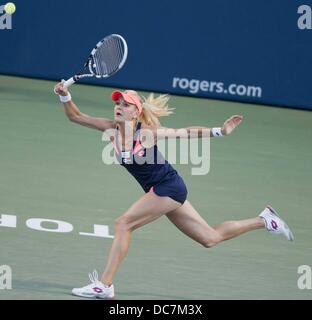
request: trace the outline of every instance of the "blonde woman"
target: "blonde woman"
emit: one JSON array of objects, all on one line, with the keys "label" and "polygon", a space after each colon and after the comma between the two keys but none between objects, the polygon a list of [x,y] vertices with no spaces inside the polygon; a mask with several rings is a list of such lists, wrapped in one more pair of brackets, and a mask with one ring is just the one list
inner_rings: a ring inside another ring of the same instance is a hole
[{"label": "blonde woman", "polygon": [[[205,247],[210,248],[221,242],[238,236],[246,232],[258,229],[265,228],[272,233],[284,235],[288,240],[293,240],[293,235],[288,227],[272,208],[268,206],[256,217],[238,221],[228,221],[213,227],[209,226],[187,199],[187,189],[182,179],[177,172],[162,156],[157,147],[157,139],[181,137],[181,130],[165,128],[160,126],[159,117],[171,115],[172,111],[168,107],[168,96],[164,95],[156,97],[152,94],[146,99],[142,99],[135,91],[114,91],[111,98],[115,104],[114,111],[114,120],[92,117],[81,112],[71,98],[70,94],[60,82],[55,87],[55,92],[59,94],[61,102],[63,102],[65,112],[70,121],[102,131],[115,130],[115,136],[111,138],[119,162],[138,182],[146,193],[133,203],[129,209],[116,219],[114,227],[114,238],[105,269],[99,281],[96,271],[88,275],[91,283],[86,286],[71,290],[74,295],[90,298],[113,299],[114,295],[113,279],[129,248],[132,232],[142,226],[164,215],[185,234]],[[228,136],[240,124],[243,118],[237,115],[227,119],[221,128],[189,127],[184,130],[186,137],[191,138],[196,128],[200,137]],[[143,142],[140,135],[140,129],[150,130],[155,138],[147,142]],[[135,160],[145,156],[149,153],[157,161],[153,163],[141,162]],[[130,131],[133,135],[125,134]]]}]

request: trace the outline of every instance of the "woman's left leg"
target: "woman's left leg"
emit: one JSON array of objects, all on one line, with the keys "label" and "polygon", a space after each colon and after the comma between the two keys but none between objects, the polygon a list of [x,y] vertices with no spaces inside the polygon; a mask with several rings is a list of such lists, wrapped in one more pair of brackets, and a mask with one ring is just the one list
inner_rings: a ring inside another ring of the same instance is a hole
[{"label": "woman's left leg", "polygon": [[258,229],[264,228],[265,224],[263,219],[259,217],[234,221],[227,221],[213,227],[209,226],[208,224],[193,207],[189,201],[186,201],[182,206],[167,214],[166,215],[172,223],[173,223],[184,233],[194,240],[206,247],[211,247],[222,241],[236,237],[246,232]]}]

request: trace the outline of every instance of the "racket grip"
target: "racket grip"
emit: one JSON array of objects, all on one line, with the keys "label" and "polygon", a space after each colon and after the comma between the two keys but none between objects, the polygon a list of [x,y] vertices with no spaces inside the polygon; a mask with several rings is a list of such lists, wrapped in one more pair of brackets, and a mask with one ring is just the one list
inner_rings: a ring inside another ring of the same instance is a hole
[{"label": "racket grip", "polygon": [[64,82],[63,87],[66,88],[67,88],[76,82],[74,79],[74,77],[71,77],[71,78]]}]

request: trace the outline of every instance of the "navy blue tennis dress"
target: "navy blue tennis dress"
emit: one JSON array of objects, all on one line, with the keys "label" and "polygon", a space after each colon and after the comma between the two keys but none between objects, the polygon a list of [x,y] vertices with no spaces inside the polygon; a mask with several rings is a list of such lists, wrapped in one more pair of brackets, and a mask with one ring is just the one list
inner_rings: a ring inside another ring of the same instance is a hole
[{"label": "navy blue tennis dress", "polygon": [[[153,192],[159,196],[167,196],[180,203],[183,204],[187,197],[187,189],[183,180],[172,166],[164,158],[158,149],[156,144],[150,148],[144,148],[141,143],[139,134],[141,126],[141,122],[138,122],[134,136],[133,147],[132,151],[119,150],[116,144],[114,143],[117,158],[120,164],[127,169],[127,170],[138,182],[146,193],[149,192]],[[116,131],[115,140],[117,137],[117,129]]]}]

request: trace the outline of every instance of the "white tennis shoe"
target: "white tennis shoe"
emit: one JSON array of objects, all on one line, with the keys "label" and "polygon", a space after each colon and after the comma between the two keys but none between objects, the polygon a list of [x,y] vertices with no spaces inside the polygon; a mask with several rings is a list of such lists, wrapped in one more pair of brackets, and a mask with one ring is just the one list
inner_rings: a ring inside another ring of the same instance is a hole
[{"label": "white tennis shoe", "polygon": [[72,289],[72,295],[88,298],[94,298],[105,299],[109,300],[110,299],[114,299],[114,287],[113,285],[107,286],[98,280],[98,274],[96,270],[94,270],[93,273],[89,273],[89,278],[91,282],[92,283],[88,285],[80,288],[76,288]]},{"label": "white tennis shoe", "polygon": [[294,240],[294,236],[292,232],[288,226],[280,217],[277,213],[271,206],[267,206],[259,215],[260,217],[264,219],[266,228],[270,233],[278,235],[284,235],[289,241],[293,241]]}]

